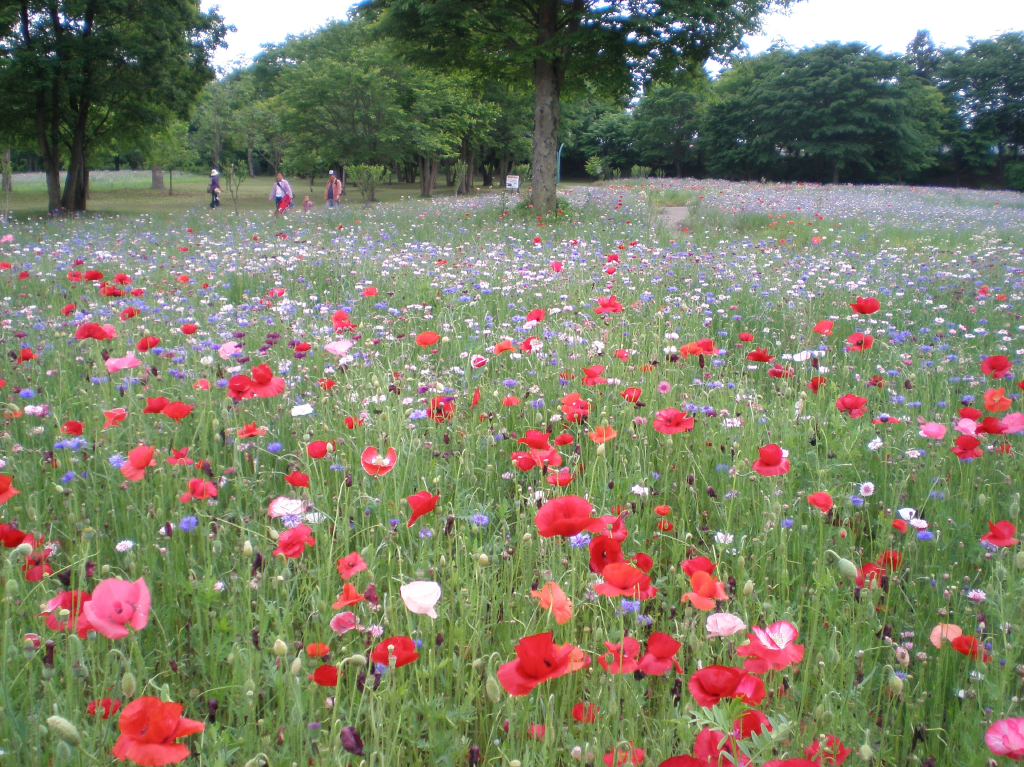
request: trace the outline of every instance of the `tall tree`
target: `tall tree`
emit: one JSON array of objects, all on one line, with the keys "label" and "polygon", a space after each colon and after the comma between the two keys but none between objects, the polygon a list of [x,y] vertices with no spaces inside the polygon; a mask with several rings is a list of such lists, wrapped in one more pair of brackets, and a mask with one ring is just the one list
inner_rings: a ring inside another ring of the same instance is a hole
[{"label": "tall tree", "polygon": [[586,77],[601,83],[611,96],[624,96],[640,84],[676,76],[682,71],[696,69],[710,57],[726,55],[738,46],[744,34],[756,30],[762,13],[773,7],[788,5],[790,0],[659,0],[643,3],[632,0],[371,0],[364,0],[357,12],[374,21],[382,33],[402,40],[410,54],[429,64],[447,67],[472,67],[485,70],[495,77],[532,78],[535,94],[532,178],[534,207],[543,213],[555,211],[560,99],[564,88],[579,85]]},{"label": "tall tree", "polygon": [[656,86],[643,96],[633,112],[634,122],[632,128],[635,146],[643,163],[656,167],[670,167],[676,177],[682,177],[684,167],[696,158],[695,141],[697,137],[699,121],[706,97],[706,93],[693,87]]},{"label": "tall tree", "polygon": [[[19,122],[33,126],[46,173],[50,207],[82,212],[87,207],[89,152],[115,135],[141,137],[166,125],[174,117],[186,118],[204,85],[214,77],[209,58],[228,30],[216,11],[203,12],[197,0],[0,0],[0,91],[5,92],[5,109],[11,109]],[[67,157],[68,167],[63,196],[58,189],[62,157]]]}]

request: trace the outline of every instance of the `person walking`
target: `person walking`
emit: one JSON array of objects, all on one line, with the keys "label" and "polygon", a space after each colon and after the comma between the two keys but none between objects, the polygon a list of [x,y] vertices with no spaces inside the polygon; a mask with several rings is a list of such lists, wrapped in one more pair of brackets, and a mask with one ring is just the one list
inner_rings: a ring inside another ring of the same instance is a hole
[{"label": "person walking", "polygon": [[211,202],[209,207],[212,209],[219,208],[220,204],[220,195],[219,172],[215,169],[211,170],[210,183],[208,189],[211,195]]},{"label": "person walking", "polygon": [[334,170],[330,170],[328,182],[325,192],[324,197],[327,209],[332,209],[340,205],[340,197],[345,194],[344,188],[340,179]]},{"label": "person walking", "polygon": [[270,195],[269,200],[276,203],[275,215],[282,213],[288,208],[292,201],[293,197],[293,193],[289,182],[285,180],[282,173],[278,172]]}]

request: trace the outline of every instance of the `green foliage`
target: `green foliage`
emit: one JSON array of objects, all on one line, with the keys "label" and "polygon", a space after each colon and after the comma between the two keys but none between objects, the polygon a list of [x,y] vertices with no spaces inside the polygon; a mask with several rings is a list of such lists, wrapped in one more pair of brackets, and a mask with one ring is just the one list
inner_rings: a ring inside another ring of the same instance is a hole
[{"label": "green foliage", "polygon": [[1007,165],[1004,172],[1007,187],[1019,191],[1024,192],[1024,162],[1018,161]]},{"label": "green foliage", "polygon": [[656,86],[641,99],[634,110],[632,132],[634,144],[642,163],[671,168],[676,177],[683,177],[685,168],[694,168],[697,162],[696,143],[702,111],[708,95],[707,87],[692,86]]},{"label": "green foliage", "polygon": [[376,165],[367,165],[359,164],[348,168],[349,177],[359,190],[364,203],[376,201],[375,191],[385,178],[387,171],[386,166]]},{"label": "green foliage", "polygon": [[648,166],[635,165],[631,167],[630,177],[634,179],[645,179],[650,177],[651,173],[651,168]]},{"label": "green foliage", "polygon": [[605,167],[605,161],[596,154],[588,158],[585,166],[586,172],[590,175],[598,179],[602,179],[604,177]]}]

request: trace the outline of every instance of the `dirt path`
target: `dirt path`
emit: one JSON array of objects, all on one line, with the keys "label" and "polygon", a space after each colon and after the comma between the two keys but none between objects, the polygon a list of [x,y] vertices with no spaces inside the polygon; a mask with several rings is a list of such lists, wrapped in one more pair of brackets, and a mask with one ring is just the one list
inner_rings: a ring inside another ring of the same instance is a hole
[{"label": "dirt path", "polygon": [[662,212],[660,217],[666,228],[672,231],[682,229],[689,217],[689,209],[685,206],[673,206],[671,207],[665,207]]}]

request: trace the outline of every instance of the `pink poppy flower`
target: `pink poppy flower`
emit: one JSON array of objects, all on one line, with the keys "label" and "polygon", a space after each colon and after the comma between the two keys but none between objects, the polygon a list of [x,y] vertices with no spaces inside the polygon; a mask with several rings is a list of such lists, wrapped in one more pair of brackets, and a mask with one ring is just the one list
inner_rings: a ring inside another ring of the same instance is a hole
[{"label": "pink poppy flower", "polygon": [[441,588],[438,583],[431,581],[414,581],[400,586],[400,594],[408,610],[415,614],[426,615],[434,619],[438,618],[434,607],[441,597]]},{"label": "pink poppy flower", "polygon": [[232,355],[241,351],[241,348],[233,340],[220,345],[218,352],[218,356],[223,360],[228,360]]},{"label": "pink poppy flower", "polygon": [[746,629],[746,625],[742,619],[735,615],[727,613],[715,613],[708,616],[706,623],[706,629],[709,638],[725,638],[736,634]]},{"label": "pink poppy flower", "polygon": [[976,433],[978,424],[974,420],[967,418],[960,418],[954,426],[954,430],[968,436],[974,436]]},{"label": "pink poppy flower", "polygon": [[109,639],[118,639],[128,636],[127,625],[137,631],[147,626],[151,600],[150,593],[143,577],[134,582],[124,581],[114,578],[109,578],[102,581],[93,591],[91,600],[82,604],[82,612],[94,629],[99,633]]},{"label": "pink poppy flower", "polygon": [[744,663],[744,668],[751,673],[760,674],[772,669],[781,670],[794,663],[799,663],[804,657],[804,647],[794,643],[799,634],[798,628],[788,621],[779,621],[765,628],[754,627],[748,636],[750,642],[737,648],[736,654],[748,658]]},{"label": "pink poppy flower", "polygon": [[345,339],[341,339],[328,343],[324,348],[324,350],[331,354],[338,356],[346,355],[353,346],[354,345],[352,341]]},{"label": "pink poppy flower", "polygon": [[919,435],[923,437],[942,440],[945,437],[947,429],[944,425],[938,423],[925,421],[924,417],[919,417],[918,422],[920,426]]},{"label": "pink poppy flower", "polygon": [[1010,434],[1018,433],[1024,430],[1024,414],[1020,413],[1012,413],[1003,417],[999,422],[1004,428],[1003,433]]},{"label": "pink poppy flower", "polygon": [[330,628],[339,636],[359,627],[359,623],[357,618],[354,613],[348,612],[344,612],[336,615],[332,618],[329,624]]},{"label": "pink poppy flower", "polygon": [[988,728],[985,735],[985,741],[993,754],[997,755],[1006,756],[1014,760],[1024,760],[1024,718],[1011,718],[997,721]]},{"label": "pink poppy flower", "polygon": [[129,351],[125,357],[119,358],[112,357],[106,360],[105,366],[108,373],[113,373],[122,370],[138,367],[142,365],[142,361],[135,357],[134,352]]}]

